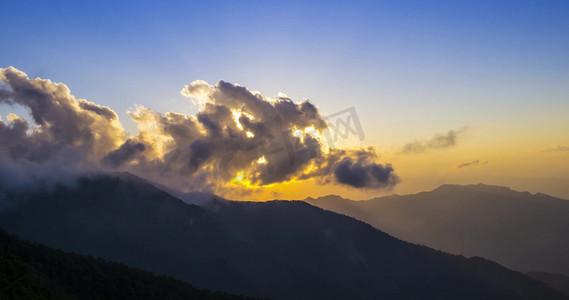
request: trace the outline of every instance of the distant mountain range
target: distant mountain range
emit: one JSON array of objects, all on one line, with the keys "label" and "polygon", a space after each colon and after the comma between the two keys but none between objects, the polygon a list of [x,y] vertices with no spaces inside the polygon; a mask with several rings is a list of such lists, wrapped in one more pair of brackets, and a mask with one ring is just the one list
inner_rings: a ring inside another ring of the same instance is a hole
[{"label": "distant mountain range", "polygon": [[308,198],[306,202],[322,208],[350,216],[370,224],[383,231],[404,240],[452,253],[468,256],[480,256],[497,262],[507,267],[525,272],[540,271],[569,275],[569,201],[552,197],[544,194],[531,194],[527,192],[517,192],[505,187],[478,184],[465,186],[453,185],[444,185],[432,191],[402,196],[395,195],[363,201],[353,201],[336,196],[328,196],[316,199]]},{"label": "distant mountain range", "polygon": [[540,281],[482,258],[468,258],[448,254],[425,247],[404,242],[350,217],[323,210],[300,201],[236,202],[214,199],[203,207],[187,204],[141,179],[125,174],[118,176],[99,175],[84,178],[72,187],[58,186],[49,192],[10,196],[10,201],[18,201],[18,205],[3,211],[0,216],[0,227],[11,233],[56,248],[94,256],[174,277],[193,284],[197,287],[237,294],[276,299],[568,299],[563,294]]}]

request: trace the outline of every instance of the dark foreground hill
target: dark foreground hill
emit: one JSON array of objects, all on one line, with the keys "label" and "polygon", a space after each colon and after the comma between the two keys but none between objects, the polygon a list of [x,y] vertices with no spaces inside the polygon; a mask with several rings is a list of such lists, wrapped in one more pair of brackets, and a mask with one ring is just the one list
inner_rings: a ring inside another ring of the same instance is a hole
[{"label": "dark foreground hill", "polygon": [[444,185],[432,191],[411,195],[399,196],[395,195],[364,201],[353,201],[334,196],[329,196],[316,199],[307,199],[307,202],[322,208],[348,215],[368,223],[381,230],[407,241],[424,245],[452,253],[468,256],[481,256],[497,262],[509,268],[526,272],[538,270],[569,275],[569,201],[552,197],[544,194],[531,194],[527,192],[517,192],[505,187],[480,185]]},{"label": "dark foreground hill", "polygon": [[543,272],[530,272],[526,274],[531,277],[535,278],[544,282],[567,295],[569,295],[569,277],[560,274],[556,274]]},{"label": "dark foreground hill", "polygon": [[303,202],[242,203],[221,201],[214,201],[207,209],[182,202],[148,183],[133,177],[118,177],[100,176],[82,180],[73,188],[59,187],[49,193],[31,196],[21,204],[4,212],[0,217],[0,227],[26,238],[69,251],[101,257],[177,278],[204,288],[239,294],[278,299],[567,299],[562,294],[539,281],[481,258],[468,259],[400,241],[360,221],[320,209]]},{"label": "dark foreground hill", "polygon": [[182,281],[168,277],[155,275],[150,272],[103,260],[71,253],[67,253],[38,244],[21,240],[0,229],[0,299],[181,299],[244,300],[249,298],[202,290]]}]

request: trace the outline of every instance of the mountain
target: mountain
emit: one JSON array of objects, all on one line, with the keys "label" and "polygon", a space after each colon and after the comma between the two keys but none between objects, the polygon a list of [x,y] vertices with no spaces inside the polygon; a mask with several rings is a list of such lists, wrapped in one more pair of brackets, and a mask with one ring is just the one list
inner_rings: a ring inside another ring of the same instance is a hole
[{"label": "mountain", "polygon": [[351,216],[406,241],[421,244],[448,252],[468,256],[481,256],[497,262],[507,267],[525,272],[538,270],[569,275],[569,201],[552,197],[544,194],[531,194],[527,192],[519,192],[503,187],[478,184],[465,186],[453,185],[444,185],[430,192],[401,196],[395,195],[363,201],[353,201],[334,196],[329,196],[316,199],[308,198],[306,202],[322,208]]},{"label": "mountain", "polygon": [[0,217],[0,227],[10,232],[55,248],[86,254],[171,276],[193,284],[198,287],[244,295],[277,299],[550,299],[568,299],[563,294],[537,280],[484,259],[451,255],[425,247],[404,242],[352,218],[324,210],[299,201],[245,202],[234,202],[214,199],[205,207],[188,204],[157,188],[152,184],[132,176],[116,176],[100,175],[83,178],[70,187],[59,186],[48,192],[30,194],[25,197],[11,196],[20,203],[3,211]]},{"label": "mountain", "polygon": [[253,299],[199,289],[187,283],[169,277],[157,276],[147,271],[128,267],[124,265],[105,261],[101,259],[64,252],[43,246],[39,244],[21,240],[15,236],[9,235],[4,231],[0,229],[0,287],[0,299],[188,299],[237,300]]},{"label": "mountain", "polygon": [[539,280],[560,291],[569,296],[569,277],[560,274],[556,274],[543,272],[528,272],[526,275]]}]

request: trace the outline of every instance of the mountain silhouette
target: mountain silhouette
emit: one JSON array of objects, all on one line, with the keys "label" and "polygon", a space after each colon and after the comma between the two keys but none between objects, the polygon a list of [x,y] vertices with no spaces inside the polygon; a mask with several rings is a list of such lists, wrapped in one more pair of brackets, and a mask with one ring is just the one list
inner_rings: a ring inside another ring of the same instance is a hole
[{"label": "mountain silhouette", "polygon": [[564,294],[569,295],[569,277],[564,275],[544,272],[530,272],[526,274],[531,277],[535,278],[539,280],[564,293]]},{"label": "mountain silhouette", "polygon": [[569,201],[552,197],[544,194],[531,194],[527,192],[517,192],[505,187],[478,184],[465,186],[453,185],[444,185],[432,191],[402,196],[394,195],[363,201],[353,201],[336,196],[328,196],[316,199],[308,198],[307,202],[322,208],[348,215],[368,223],[381,230],[407,241],[424,245],[452,253],[468,256],[480,256],[490,259],[510,268],[526,272],[538,270],[569,275]]},{"label": "mountain silhouette", "polygon": [[120,176],[96,175],[83,178],[70,187],[58,186],[49,192],[29,194],[19,200],[19,204],[0,214],[0,227],[11,233],[56,248],[94,256],[174,277],[193,284],[197,287],[250,296],[282,299],[568,299],[563,294],[539,281],[482,258],[465,258],[401,241],[358,220],[321,209],[300,201],[244,202],[231,202],[214,197],[205,208],[188,204],[155,187],[152,183],[124,174]]},{"label": "mountain silhouette", "polygon": [[119,264],[72,253],[67,253],[30,242],[21,240],[15,236],[9,235],[4,231],[0,229],[0,286],[0,299],[150,299],[161,299],[246,300],[251,298],[198,289],[190,284],[168,277],[155,275],[149,272]]}]

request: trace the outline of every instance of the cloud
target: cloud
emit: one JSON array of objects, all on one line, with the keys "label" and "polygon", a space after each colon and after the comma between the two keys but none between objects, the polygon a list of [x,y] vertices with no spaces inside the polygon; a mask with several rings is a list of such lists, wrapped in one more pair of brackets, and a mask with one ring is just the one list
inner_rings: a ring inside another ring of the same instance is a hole
[{"label": "cloud", "polygon": [[350,157],[345,157],[338,163],[334,170],[334,176],[339,183],[351,186],[357,188],[391,188],[399,182],[399,177],[395,175],[394,170],[390,164],[383,165],[368,161],[368,158],[364,156],[355,159]]},{"label": "cloud", "polygon": [[102,164],[113,167],[117,167],[121,165],[134,159],[137,154],[143,152],[146,148],[144,143],[134,141],[129,139],[122,145],[117,149],[112,151],[108,154],[102,159]]},{"label": "cloud", "polygon": [[484,165],[488,163],[488,161],[479,162],[481,161],[479,160],[473,160],[471,161],[463,162],[457,165],[457,168],[462,168],[474,166],[479,165]]},{"label": "cloud", "polygon": [[[267,185],[286,181],[316,178],[319,182],[344,185],[356,188],[390,188],[399,181],[390,164],[380,164],[373,148],[356,150],[328,148],[322,134],[327,125],[318,108],[308,100],[296,103],[282,93],[277,99],[271,99],[236,84],[220,81],[215,86],[203,81],[194,81],[183,88],[180,93],[201,106],[197,115],[187,115],[173,112],[159,113],[141,106],[128,113],[137,126],[138,132],[128,137],[116,113],[111,108],[73,97],[65,84],[38,78],[33,79],[13,67],[0,69],[0,103],[24,106],[30,111],[31,120],[10,114],[5,122],[0,119],[0,159],[11,163],[0,166],[3,180],[8,174],[19,173],[14,178],[27,178],[56,163],[58,174],[87,171],[127,171],[183,192],[206,191],[224,194],[237,191],[244,194]],[[442,137],[429,143],[429,147],[441,147],[446,143]]]},{"label": "cloud", "polygon": [[395,171],[390,163],[384,164],[376,163],[378,156],[372,146],[365,149],[331,149],[327,154],[317,158],[313,161],[313,165],[309,168],[310,172],[306,172],[300,176],[300,179],[317,178],[320,184],[325,184],[335,183],[348,186],[355,188],[376,189],[390,189],[400,182],[400,178],[395,173]]},{"label": "cloud", "polygon": [[551,146],[542,150],[542,152],[562,152],[569,151],[569,146],[560,145],[556,144],[555,144]]},{"label": "cloud", "polygon": [[34,79],[29,79],[26,74],[12,67],[0,70],[0,81],[3,85],[0,90],[0,103],[5,103],[11,105],[18,104],[28,108],[37,127],[28,135],[29,124],[23,118],[13,115],[9,119],[9,124],[1,123],[0,130],[3,150],[9,151],[12,157],[19,157],[36,162],[47,161],[67,147],[79,148],[86,160],[96,160],[118,146],[123,142],[125,134],[116,114],[108,107],[100,106],[82,99],[76,99],[65,85],[38,78]]},{"label": "cloud", "polygon": [[23,106],[29,111],[32,123],[20,116],[10,113],[7,118],[7,122],[0,121],[0,200],[6,200],[5,193],[17,190],[26,191],[32,188],[51,188],[57,183],[71,183],[78,174],[84,174],[98,169],[98,161],[109,152],[122,144],[126,135],[116,114],[108,107],[100,106],[86,100],[75,98],[64,84],[56,83],[43,79],[31,79],[24,73],[12,67],[0,69],[0,104]]},{"label": "cloud", "polygon": [[402,153],[421,153],[426,151],[427,149],[427,147],[425,143],[424,142],[414,141],[415,142],[408,143],[403,146],[401,151],[399,152]]},{"label": "cloud", "polygon": [[400,152],[402,154],[417,153],[421,153],[425,152],[430,149],[442,149],[452,147],[456,145],[459,136],[467,131],[469,127],[463,127],[457,130],[451,130],[444,134],[437,134],[432,138],[428,140],[424,141],[416,141],[405,144],[402,148]]}]

